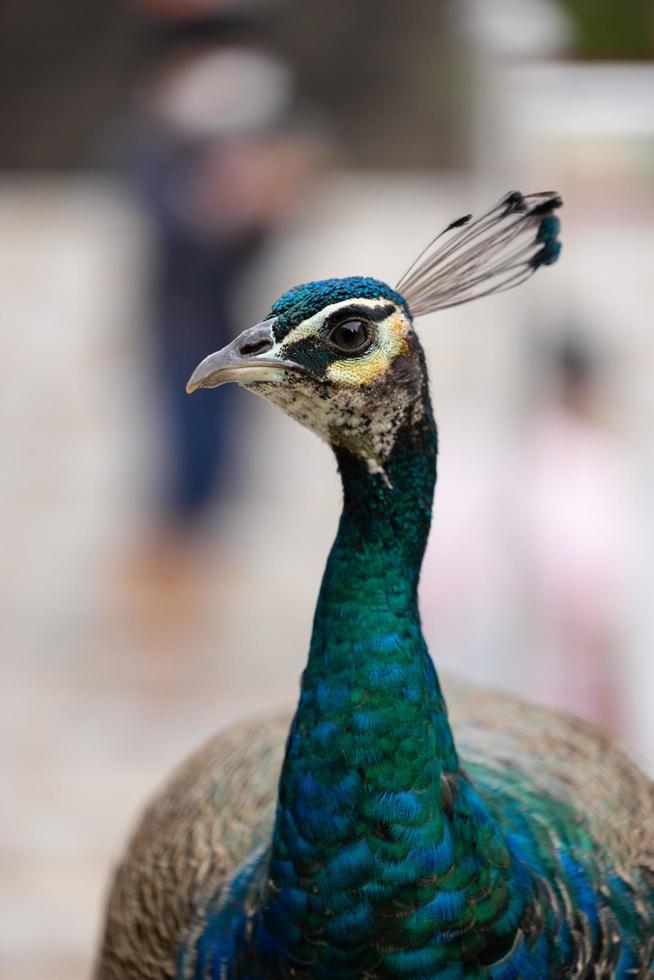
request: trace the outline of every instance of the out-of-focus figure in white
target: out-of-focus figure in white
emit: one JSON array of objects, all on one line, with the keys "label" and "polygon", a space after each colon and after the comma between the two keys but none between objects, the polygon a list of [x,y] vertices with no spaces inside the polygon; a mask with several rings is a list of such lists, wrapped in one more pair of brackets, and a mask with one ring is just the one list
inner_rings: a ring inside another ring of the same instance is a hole
[{"label": "out-of-focus figure in white", "polygon": [[620,448],[603,421],[603,388],[593,355],[581,341],[569,338],[553,354],[549,391],[539,398],[526,418],[515,474],[515,527],[520,557],[518,565],[527,618],[529,645],[523,663],[523,687],[542,702],[573,712],[615,730],[619,729],[620,696],[618,662],[625,629],[625,607],[630,578],[631,512],[625,464]]},{"label": "out-of-focus figure in white", "polygon": [[550,351],[542,381],[534,387],[530,402],[512,438],[498,437],[496,430],[483,431],[478,422],[444,435],[434,531],[423,574],[422,603],[425,625],[441,663],[468,676],[509,688],[529,698],[587,718],[615,731],[621,730],[619,656],[625,640],[626,601],[633,571],[631,497],[622,451],[604,419],[605,393],[601,372],[589,347],[577,337],[568,337]]}]

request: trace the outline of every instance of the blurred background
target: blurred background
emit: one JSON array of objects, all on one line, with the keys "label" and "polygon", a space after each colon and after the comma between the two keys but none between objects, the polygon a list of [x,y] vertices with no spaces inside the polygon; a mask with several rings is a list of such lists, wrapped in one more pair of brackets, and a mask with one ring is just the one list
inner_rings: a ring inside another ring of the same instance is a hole
[{"label": "blurred background", "polygon": [[646,770],[654,774],[654,331],[654,9],[650,1],[570,0],[364,0],[336,5],[332,0],[138,0],[101,4],[5,0],[0,18],[0,278],[3,413],[1,623],[3,640],[0,973],[9,978],[71,980],[89,975],[108,876],[141,806],[170,768],[219,728],[238,716],[294,699],[306,651],[318,583],[338,516],[339,484],[330,454],[307,432],[238,388],[185,397],[184,383],[196,361],[266,314],[274,297],[296,281],[364,273],[393,282],[439,228],[466,211],[485,209],[509,190],[559,190],[565,199],[563,260],[518,291],[425,318],[418,326],[429,360],[441,445],[436,517],[421,587],[426,636],[439,667],[585,716],[612,730]]}]

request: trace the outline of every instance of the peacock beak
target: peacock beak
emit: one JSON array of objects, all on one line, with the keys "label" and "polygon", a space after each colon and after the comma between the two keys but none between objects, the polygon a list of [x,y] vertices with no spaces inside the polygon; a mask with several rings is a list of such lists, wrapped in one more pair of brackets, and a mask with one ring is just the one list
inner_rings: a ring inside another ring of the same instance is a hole
[{"label": "peacock beak", "polygon": [[189,394],[200,388],[212,388],[228,382],[235,382],[246,385],[253,382],[270,381],[281,381],[287,370],[304,371],[300,365],[272,356],[265,357],[267,353],[272,350],[276,342],[273,332],[274,318],[270,318],[244,331],[231,343],[222,349],[206,357],[193,372],[185,388]]}]

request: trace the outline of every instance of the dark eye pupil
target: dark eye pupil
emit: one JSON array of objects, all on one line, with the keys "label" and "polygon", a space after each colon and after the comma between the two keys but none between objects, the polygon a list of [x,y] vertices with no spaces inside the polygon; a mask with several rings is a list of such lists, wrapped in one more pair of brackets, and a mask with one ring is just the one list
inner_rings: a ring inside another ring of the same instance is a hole
[{"label": "dark eye pupil", "polygon": [[354,320],[350,320],[337,325],[333,330],[330,336],[332,343],[339,348],[345,351],[351,352],[356,351],[364,347],[368,340],[368,331],[366,326],[362,321]]}]

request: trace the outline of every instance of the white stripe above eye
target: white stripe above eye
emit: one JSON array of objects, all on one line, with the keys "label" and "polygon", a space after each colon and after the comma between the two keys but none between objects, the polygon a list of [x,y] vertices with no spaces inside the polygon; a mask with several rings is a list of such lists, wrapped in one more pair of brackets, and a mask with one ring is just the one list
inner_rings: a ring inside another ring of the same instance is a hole
[{"label": "white stripe above eye", "polygon": [[[301,340],[314,335],[318,333],[326,319],[342,309],[346,309],[355,305],[362,308],[376,309],[381,305],[391,305],[388,300],[381,297],[373,299],[356,297],[352,297],[326,306],[311,317],[303,321],[291,330],[282,340],[278,342],[266,353],[267,357],[273,357],[282,352],[287,348]],[[395,307],[393,303],[393,312],[388,314],[392,316],[395,311]]]}]

